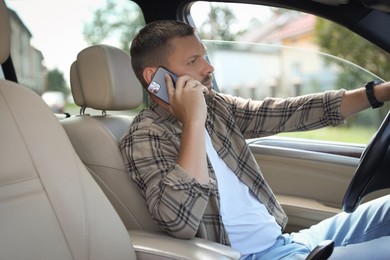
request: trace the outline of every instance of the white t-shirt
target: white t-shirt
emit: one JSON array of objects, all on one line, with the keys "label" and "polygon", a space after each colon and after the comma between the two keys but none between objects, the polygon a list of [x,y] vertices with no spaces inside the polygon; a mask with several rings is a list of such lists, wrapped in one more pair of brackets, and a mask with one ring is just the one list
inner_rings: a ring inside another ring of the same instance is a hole
[{"label": "white t-shirt", "polygon": [[281,236],[281,228],[276,222],[274,217],[269,213],[265,207],[254,195],[244,183],[239,180],[239,179],[218,155],[213,146],[209,135],[206,130],[206,148],[207,154],[216,174],[220,198],[221,214],[223,222],[229,236],[232,247],[241,252],[242,255],[260,252],[268,248],[274,244],[278,236]]}]

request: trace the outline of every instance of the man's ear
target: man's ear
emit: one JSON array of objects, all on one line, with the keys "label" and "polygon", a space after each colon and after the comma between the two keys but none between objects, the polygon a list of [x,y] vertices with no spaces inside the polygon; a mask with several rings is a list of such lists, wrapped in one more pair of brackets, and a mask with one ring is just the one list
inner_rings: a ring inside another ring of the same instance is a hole
[{"label": "man's ear", "polygon": [[143,76],[145,81],[149,84],[151,83],[149,82],[151,82],[154,75],[157,69],[156,67],[146,67],[143,71]]}]

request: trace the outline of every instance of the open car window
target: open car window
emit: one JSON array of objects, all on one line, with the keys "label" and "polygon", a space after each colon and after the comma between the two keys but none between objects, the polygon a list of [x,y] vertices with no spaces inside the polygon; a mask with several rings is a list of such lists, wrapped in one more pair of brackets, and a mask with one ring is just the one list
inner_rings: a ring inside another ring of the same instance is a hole
[{"label": "open car window", "polygon": [[[386,57],[383,51],[367,41],[338,25],[313,15],[290,10],[264,6],[243,4],[196,2],[191,8],[190,14],[200,36],[207,48],[209,60],[215,68],[214,74],[219,91],[230,94],[253,99],[262,99],[266,97],[288,97],[330,90],[342,89],[354,89],[361,86],[366,82],[376,79],[388,80],[385,72],[368,61],[363,61],[357,52],[350,49],[342,50],[346,45],[338,46],[337,42],[342,35],[348,36],[352,46],[368,49],[372,53]],[[342,142],[367,143],[378,128],[388,110],[387,106],[378,111],[369,109],[350,118],[344,126],[335,128],[331,127],[307,132],[280,134],[286,136]],[[332,39],[325,35],[326,30],[335,30],[336,36]]]}]

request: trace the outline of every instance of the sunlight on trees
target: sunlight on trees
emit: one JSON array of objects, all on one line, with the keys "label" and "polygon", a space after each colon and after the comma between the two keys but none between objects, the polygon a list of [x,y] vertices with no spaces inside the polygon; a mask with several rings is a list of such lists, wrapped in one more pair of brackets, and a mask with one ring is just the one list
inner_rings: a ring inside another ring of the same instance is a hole
[{"label": "sunlight on trees", "polygon": [[317,18],[315,30],[318,43],[322,51],[323,51],[347,60],[365,68],[375,74],[384,79],[390,79],[390,62],[389,64],[390,55],[358,35],[341,26],[321,18]]},{"label": "sunlight on trees", "polygon": [[67,87],[65,79],[63,73],[61,72],[57,69],[52,69],[54,70],[50,70],[47,75],[47,91],[57,91],[61,92],[66,96],[70,93],[70,89]]},{"label": "sunlight on trees", "polygon": [[89,22],[85,23],[83,32],[85,40],[91,45],[105,43],[115,45],[127,52],[129,51],[129,47],[132,40],[138,31],[144,26],[145,22],[142,14],[137,5],[130,1],[125,0],[120,4],[113,0],[107,0],[105,7],[98,9],[94,12],[93,20]]},{"label": "sunlight on trees", "polygon": [[232,25],[237,21],[235,16],[233,12],[229,7],[225,6],[219,7],[214,5],[210,3],[209,5],[210,9],[208,16],[198,29],[198,33],[200,38],[204,39],[217,40],[222,40],[231,41],[235,40],[237,36],[243,33],[242,31],[235,32],[231,31]]}]

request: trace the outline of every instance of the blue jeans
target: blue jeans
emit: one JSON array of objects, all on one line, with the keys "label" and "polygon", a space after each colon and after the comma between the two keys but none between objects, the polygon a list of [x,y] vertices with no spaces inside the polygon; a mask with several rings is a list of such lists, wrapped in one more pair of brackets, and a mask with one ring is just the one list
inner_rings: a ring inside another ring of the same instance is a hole
[{"label": "blue jeans", "polygon": [[307,229],[294,233],[281,235],[277,240],[273,246],[266,250],[258,253],[246,256],[244,260],[267,259],[305,259],[310,252],[323,240],[333,240],[335,244],[335,248],[330,259],[367,259],[371,260],[378,259],[390,259],[390,196],[386,196],[367,203],[363,204],[357,208],[355,212],[349,214],[344,212],[340,213],[333,217],[325,220]]}]

